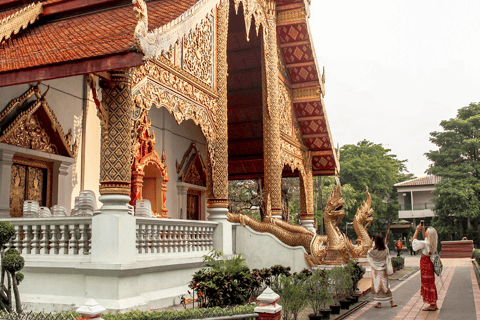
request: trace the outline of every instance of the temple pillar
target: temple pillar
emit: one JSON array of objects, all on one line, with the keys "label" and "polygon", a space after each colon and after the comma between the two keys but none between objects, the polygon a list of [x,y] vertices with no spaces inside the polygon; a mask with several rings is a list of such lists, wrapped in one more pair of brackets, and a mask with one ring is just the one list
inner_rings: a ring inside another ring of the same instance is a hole
[{"label": "temple pillar", "polygon": [[207,179],[207,206],[208,220],[215,221],[219,223],[214,232],[214,249],[219,250],[226,254],[232,254],[232,227],[231,223],[227,221],[226,213],[228,212],[228,141],[227,96],[228,92],[227,83],[228,70],[227,57],[227,45],[228,29],[229,9],[230,1],[221,1],[217,9],[217,91],[218,95],[215,125],[215,129],[216,135],[214,141],[214,163],[212,163],[211,154],[207,154],[207,166],[208,170]]},{"label": "temple pillar", "polygon": [[13,159],[15,152],[6,150],[2,150],[0,153],[0,218],[11,218],[10,213],[10,195],[11,175]]},{"label": "temple pillar", "polygon": [[132,178],[133,178],[131,182],[132,189],[131,190],[131,195],[130,204],[135,206],[136,205],[136,201],[143,198],[142,192],[143,188],[143,180],[145,173],[142,171],[134,171],[132,174]]},{"label": "temple pillar", "polygon": [[113,71],[108,81],[102,82],[102,97],[100,115],[102,122],[100,177],[100,203],[102,201],[101,214],[92,217],[92,262],[113,263],[122,263],[134,261],[136,252],[135,244],[136,238],[136,229],[135,216],[129,215],[127,205],[130,200],[131,180],[132,142],[131,138],[132,122],[131,115],[133,104],[131,90],[130,74],[124,71]]},{"label": "temple pillar", "polygon": [[312,170],[311,161],[305,161],[308,163],[305,167],[305,175],[300,174],[300,212],[301,216],[300,217],[301,225],[305,227],[314,232],[316,232],[314,225],[314,214],[313,191],[313,174]]},{"label": "temple pillar", "polygon": [[[264,183],[266,210],[266,216],[271,215],[281,219],[282,215],[281,190],[281,181],[283,166],[281,159],[281,153],[278,96],[278,64],[277,45],[276,22],[276,3],[272,0],[267,0],[267,23],[263,47],[264,56],[263,89],[264,102],[263,111],[264,159]],[[270,200],[270,205],[267,204]]]}]

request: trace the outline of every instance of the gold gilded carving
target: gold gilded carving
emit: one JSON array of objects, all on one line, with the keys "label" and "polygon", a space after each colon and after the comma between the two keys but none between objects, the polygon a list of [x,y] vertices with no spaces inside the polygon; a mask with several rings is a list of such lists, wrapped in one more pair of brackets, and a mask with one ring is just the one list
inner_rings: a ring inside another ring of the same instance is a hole
[{"label": "gold gilded carving", "polygon": [[43,4],[40,2],[37,3],[33,3],[22,9],[8,16],[0,21],[0,43],[10,38],[13,34],[17,34],[21,29],[26,29],[30,23],[32,25],[43,12]]},{"label": "gold gilded carving", "polygon": [[279,12],[277,16],[277,23],[280,24],[285,22],[289,22],[301,20],[305,20],[306,18],[306,13],[305,8],[298,8],[298,9],[282,11]]},{"label": "gold gilded carving", "polygon": [[27,190],[28,194],[27,196],[29,200],[33,200],[36,201],[41,204],[42,203],[43,195],[43,178],[44,178],[42,169],[33,167],[28,167],[28,175]]},{"label": "gold gilded carving", "polygon": [[[281,150],[280,115],[278,75],[278,56],[276,47],[277,43],[276,30],[276,2],[268,0],[267,3],[267,27],[268,31],[264,42],[264,50],[265,54],[264,63],[265,64],[263,78],[264,98],[266,95],[266,101],[264,101],[263,112],[264,150],[265,173],[264,178],[265,197],[270,196],[271,202],[271,211],[280,212],[282,207],[281,196],[281,180],[283,165]],[[267,216],[271,213],[267,212]]]},{"label": "gold gilded carving", "polygon": [[184,155],[180,164],[179,164],[177,159],[176,161],[176,172],[178,175],[181,171],[185,163],[185,162],[190,155],[193,150],[194,154],[198,153],[196,146],[196,141],[192,143],[187,151]]},{"label": "gold gilded carving", "polygon": [[134,94],[135,105],[139,108],[142,108],[148,110],[147,106],[155,105],[157,108],[164,107],[173,115],[178,124],[179,124],[185,120],[193,120],[196,125],[199,125],[203,133],[207,140],[208,148],[212,155],[214,154],[213,147],[214,132],[213,129],[213,118],[208,109],[204,106],[185,99],[185,98],[172,92],[164,87],[151,81],[145,81],[141,87],[137,88]]},{"label": "gold gilded carving", "polygon": [[209,15],[204,19],[192,30],[183,38],[183,69],[200,80],[211,86],[213,85],[213,56],[214,58],[213,49],[213,34],[214,20],[212,15]]},{"label": "gold gilded carving", "polygon": [[4,135],[0,138],[0,142],[21,147],[45,152],[49,153],[58,154],[56,146],[50,142],[50,138],[40,124],[37,118],[33,113],[36,109],[33,109],[33,112],[29,113],[28,111],[21,113],[19,118],[9,127]]},{"label": "gold gilded carving", "polygon": [[39,83],[36,84],[38,85],[32,86],[23,94],[19,97],[11,101],[8,105],[0,114],[0,122],[1,122],[11,113],[15,111],[15,109],[20,107],[29,99],[35,94],[39,96],[40,96],[39,89]]},{"label": "gold gilded carving", "polygon": [[23,214],[23,202],[25,198],[26,169],[26,166],[19,166],[13,163],[12,168],[11,175],[10,198],[10,215],[13,217],[21,217]]},{"label": "gold gilded carving", "polygon": [[105,86],[102,91],[102,104],[108,108],[108,115],[107,122],[109,126],[108,136],[102,136],[101,147],[100,182],[100,194],[119,194],[130,195],[132,150],[132,124],[131,115],[133,108],[131,89],[130,76],[127,72],[117,71],[112,73],[112,80],[109,86]]},{"label": "gold gilded carving", "polygon": [[[179,94],[195,102],[203,105],[208,108],[208,110],[214,114],[216,109],[216,97],[213,95],[204,91],[191,83],[190,79],[186,79],[175,72],[174,72],[167,66],[158,61],[154,62],[149,60],[143,65],[134,69],[132,76],[133,85],[134,85],[133,91],[141,90],[146,85],[146,82],[153,82],[164,86],[175,91]],[[147,110],[150,108],[150,105],[146,106]]]},{"label": "gold gilded carving", "polygon": [[294,132],[293,131],[292,105],[291,100],[291,94],[282,82],[278,81],[279,102],[280,114],[280,128],[281,132],[293,137]]},{"label": "gold gilded carving", "polygon": [[363,201],[361,207],[357,211],[353,223],[354,229],[357,235],[357,244],[353,245],[349,239],[347,243],[350,253],[354,258],[362,257],[366,257],[368,251],[372,246],[372,241],[366,229],[373,221],[373,215],[374,211],[371,207],[371,196],[369,192],[367,186],[366,190],[367,196],[367,201]]},{"label": "gold gilded carving", "polygon": [[143,199],[143,178],[145,175],[144,167],[152,163],[156,167],[157,171],[161,177],[161,192],[157,192],[157,197],[160,193],[160,199],[157,198],[157,202],[161,200],[161,213],[153,212],[154,216],[165,218],[167,217],[166,201],[167,183],[169,180],[168,173],[168,169],[165,163],[166,160],[164,152],[160,158],[160,156],[155,148],[155,136],[153,131],[151,131],[151,121],[148,117],[148,113],[145,113],[137,124],[138,126],[135,130],[135,141],[133,147],[132,180],[132,185],[130,197],[131,199],[130,204],[135,205],[137,200]]},{"label": "gold gilded carving", "polygon": [[[50,207],[52,205],[51,201],[53,177],[53,164],[51,163],[35,159],[16,156],[14,156],[13,160],[11,180],[10,199],[10,215],[13,217],[21,217],[23,214],[23,204],[24,200],[35,200],[42,206],[46,206]],[[43,188],[45,184],[47,188]]]},{"label": "gold gilded carving", "polygon": [[249,34],[251,26],[251,22],[254,17],[255,20],[255,26],[257,37],[259,33],[260,26],[263,25],[265,34],[268,34],[266,11],[268,10],[268,3],[271,0],[234,0],[236,14],[238,14],[239,6],[241,2],[243,5],[243,10],[246,29],[246,33],[247,41],[249,41]]},{"label": "gold gilded carving", "polygon": [[109,114],[108,116],[109,111],[108,106],[104,102],[100,100],[99,90],[100,90],[98,81],[99,79],[95,76],[90,73],[87,77],[87,82],[90,87],[92,91],[92,96],[94,100],[96,106],[97,112],[97,116],[100,120],[101,132],[102,136],[105,141],[108,141],[108,130],[109,124],[108,120]]},{"label": "gold gilded carving", "polygon": [[293,99],[294,101],[303,100],[309,100],[313,99],[318,100],[321,92],[321,90],[320,86],[316,86],[314,87],[304,88],[294,89],[293,92]]},{"label": "gold gilded carving", "polygon": [[0,122],[13,114],[19,108],[31,97],[35,94],[37,98],[28,109],[18,114],[4,132],[0,139],[1,142],[25,148],[51,153],[58,154],[58,146],[50,142],[51,138],[47,133],[36,115],[37,110],[42,108],[50,121],[50,124],[54,132],[57,132],[63,146],[67,153],[66,156],[75,157],[78,144],[76,140],[74,144],[70,133],[65,135],[61,126],[54,113],[47,103],[45,97],[48,91],[48,88],[42,96],[39,87],[39,82],[21,96],[10,103],[0,116]]},{"label": "gold gilded carving", "polygon": [[230,1],[223,1],[218,5],[216,30],[217,38],[217,46],[216,50],[217,58],[217,70],[216,76],[218,97],[215,116],[215,157],[212,156],[210,148],[208,151],[207,162],[207,195],[209,207],[228,207],[228,130],[227,107],[227,97],[228,93],[227,80],[228,73],[227,54],[227,48],[228,26]]}]

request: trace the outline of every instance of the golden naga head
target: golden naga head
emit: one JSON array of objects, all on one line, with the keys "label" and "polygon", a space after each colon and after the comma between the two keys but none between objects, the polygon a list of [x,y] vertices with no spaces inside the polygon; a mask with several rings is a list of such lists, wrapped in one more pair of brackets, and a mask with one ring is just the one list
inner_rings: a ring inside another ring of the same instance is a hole
[{"label": "golden naga head", "polygon": [[338,177],[336,177],[335,176],[336,186],[333,191],[330,195],[326,204],[325,211],[326,214],[337,211],[343,211],[343,207],[345,203],[344,199],[341,196],[341,185],[340,181]]},{"label": "golden naga head", "polygon": [[372,216],[374,212],[372,208],[371,207],[371,196],[368,190],[368,185],[366,188],[367,197],[367,201],[364,200],[361,206],[357,211],[355,218],[356,219],[362,224],[366,222],[372,223],[370,222],[374,221]]}]

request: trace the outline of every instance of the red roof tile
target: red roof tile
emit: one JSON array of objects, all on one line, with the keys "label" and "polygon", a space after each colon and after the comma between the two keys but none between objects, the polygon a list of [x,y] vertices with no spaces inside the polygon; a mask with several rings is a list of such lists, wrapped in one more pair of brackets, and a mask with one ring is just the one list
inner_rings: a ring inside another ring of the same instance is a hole
[{"label": "red roof tile", "polygon": [[431,185],[433,185],[441,181],[441,177],[436,176],[432,175],[427,175],[429,176],[426,176],[410,180],[395,184],[394,186],[397,187],[418,186]]},{"label": "red roof tile", "polygon": [[[85,59],[126,52],[134,50],[134,32],[137,22],[135,18],[132,5],[126,6],[42,24],[42,17],[32,25],[18,34],[0,44],[0,73]],[[149,29],[153,30],[175,19],[195,4],[199,0],[156,0],[147,3],[149,23]]]}]

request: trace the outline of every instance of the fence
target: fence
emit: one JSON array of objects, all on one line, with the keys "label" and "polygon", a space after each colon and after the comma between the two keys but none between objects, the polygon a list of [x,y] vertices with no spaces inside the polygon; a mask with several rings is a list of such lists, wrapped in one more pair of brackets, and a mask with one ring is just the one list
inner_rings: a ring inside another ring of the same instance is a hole
[{"label": "fence", "polygon": [[136,217],[136,246],[139,254],[158,253],[202,252],[209,252],[213,247],[213,234],[218,222],[169,219],[142,218]]},{"label": "fence", "polygon": [[62,217],[58,218],[25,218],[5,219],[13,224],[15,230],[15,234],[9,242],[8,247],[17,249],[21,254],[26,255],[42,254],[53,255],[86,255],[90,254],[91,245],[92,221],[92,217]]}]

